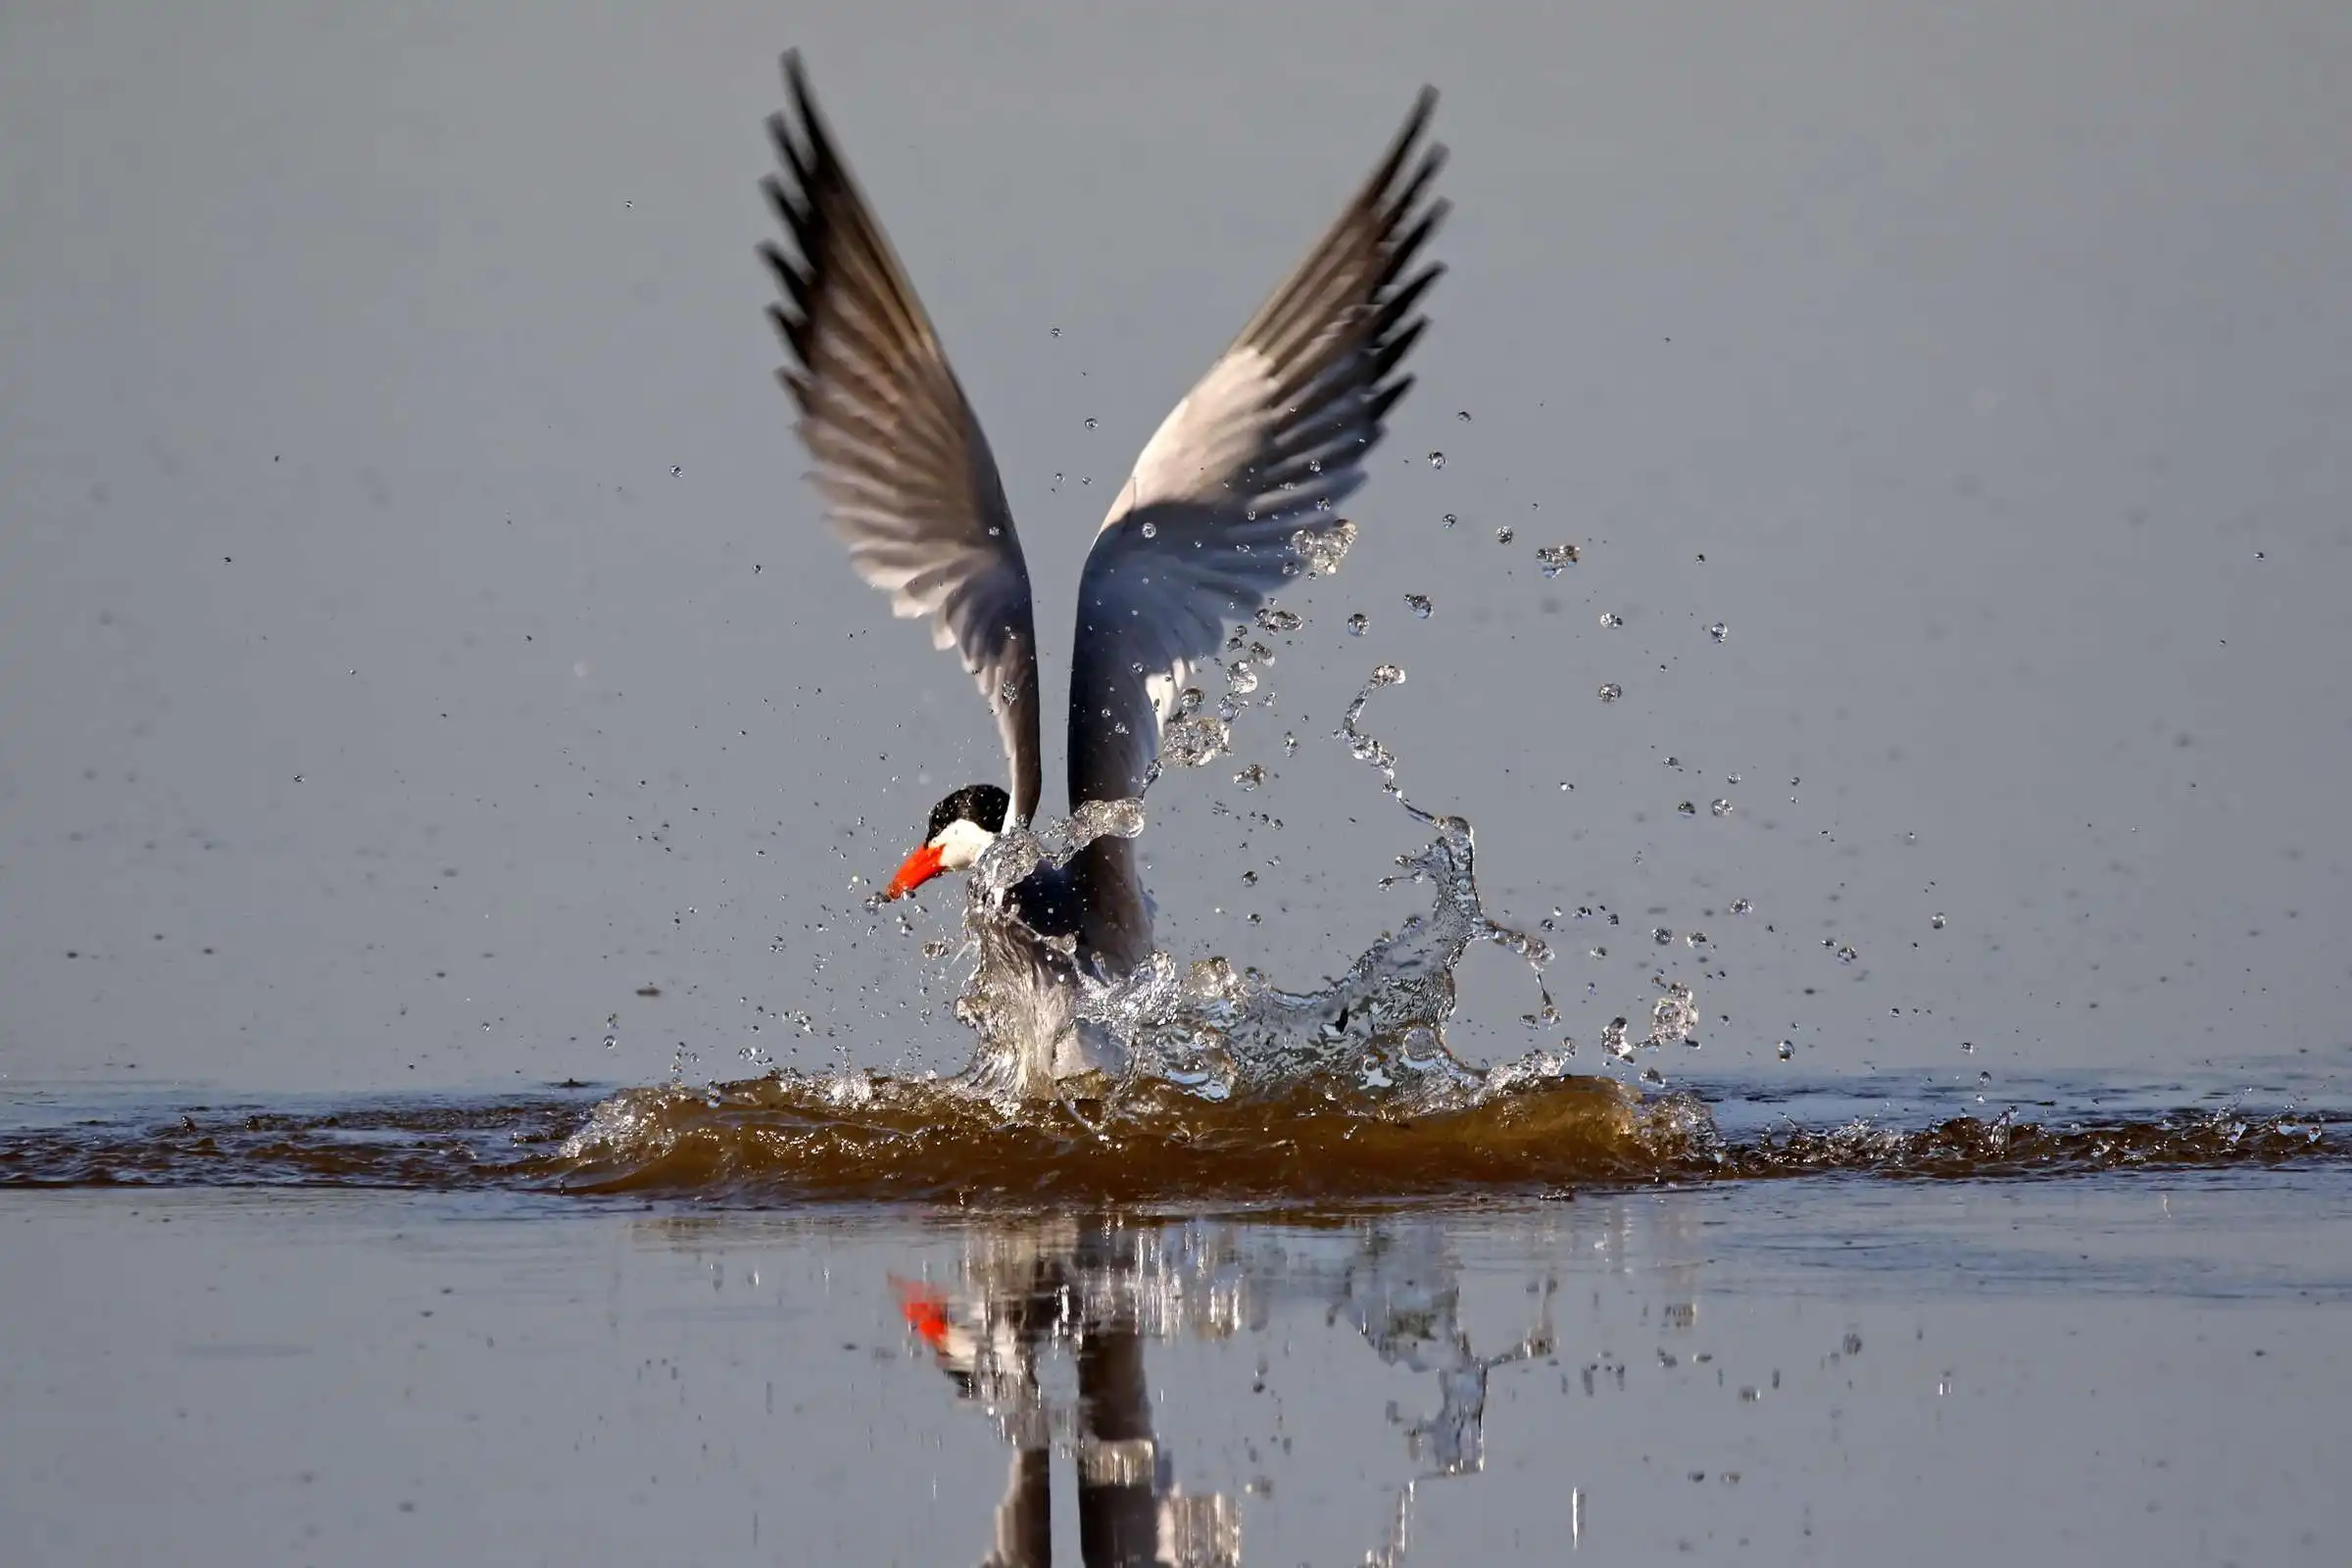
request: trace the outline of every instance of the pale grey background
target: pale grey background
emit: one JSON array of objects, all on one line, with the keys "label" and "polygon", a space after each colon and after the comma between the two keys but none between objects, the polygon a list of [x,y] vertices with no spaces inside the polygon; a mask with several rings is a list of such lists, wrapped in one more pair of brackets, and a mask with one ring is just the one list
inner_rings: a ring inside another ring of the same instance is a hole
[{"label": "pale grey background", "polygon": [[[1169,942],[1314,979],[1407,906],[1371,886],[1412,832],[1327,732],[1376,659],[1412,673],[1372,710],[1416,799],[1474,818],[1497,908],[1523,918],[1601,900],[1627,926],[1565,936],[1555,986],[1584,1048],[1667,956],[1702,988],[1709,1068],[1768,1072],[1786,1035],[1810,1072],[1875,1064],[2167,1066],[2344,1047],[2347,512],[2352,14],[2336,3],[1467,7],[117,4],[0,6],[0,1075],[337,1085],[657,1075],[682,1041],[715,1073],[754,1040],[786,1060],[955,1063],[960,1031],[914,1008],[953,987],[907,937],[858,915],[850,876],[885,874],[947,786],[999,774],[992,734],[964,676],[853,580],[800,482],[754,255],[777,50],[797,42],[985,417],[1024,528],[1056,675],[1081,546],[1148,430],[1330,215],[1425,78],[1445,89],[1449,276],[1346,571],[1298,599],[1313,618],[1273,671],[1280,711],[1248,716],[1239,752],[1279,776],[1245,796],[1225,765],[1155,791],[1152,849]],[[1529,988],[1494,957],[1471,968],[1464,1048],[1517,1051]],[[1708,930],[1716,956],[1650,948],[1649,926]],[[1572,539],[1586,564],[1547,584],[1531,551]],[[796,1056],[760,1005],[817,1020]]]}]

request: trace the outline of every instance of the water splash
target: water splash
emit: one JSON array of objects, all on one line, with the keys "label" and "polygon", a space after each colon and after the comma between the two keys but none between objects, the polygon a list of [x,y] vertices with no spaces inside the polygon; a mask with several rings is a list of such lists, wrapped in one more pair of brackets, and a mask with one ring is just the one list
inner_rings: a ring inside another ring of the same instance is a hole
[{"label": "water splash", "polygon": [[1405,879],[1430,888],[1433,902],[1360,955],[1340,978],[1319,989],[1288,990],[1218,956],[1183,964],[1161,953],[1116,985],[1087,988],[1080,1014],[1106,1030],[1124,1048],[1130,1067],[1119,1094],[1162,1083],[1206,1100],[1278,1099],[1305,1089],[1338,1097],[1362,1112],[1419,1115],[1467,1109],[1495,1094],[1520,1091],[1566,1075],[1565,1055],[1541,1052],[1484,1071],[1464,1063],[1448,1049],[1445,1030],[1456,1004],[1454,970],[1472,944],[1499,945],[1525,957],[1539,973],[1551,955],[1542,940],[1496,921],[1483,908],[1476,886],[1473,834],[1466,820],[1430,814],[1400,800],[1406,810],[1435,836],[1422,849],[1396,858]]},{"label": "water splash", "polygon": [[[1475,833],[1467,819],[1425,809],[1404,797],[1392,750],[1365,727],[1365,714],[1376,694],[1406,680],[1400,665],[1376,665],[1345,712],[1335,738],[1380,775],[1382,789],[1429,840],[1396,858],[1397,871],[1383,882],[1424,888],[1430,902],[1357,956],[1337,979],[1315,989],[1290,989],[1218,954],[1188,960],[1157,950],[1125,975],[1108,978],[1078,961],[1073,939],[1047,946],[1066,960],[1067,1028],[1085,1042],[1077,1088],[1023,1077],[1015,1066],[1038,1023],[1033,949],[1005,940],[1018,885],[1041,868],[1057,867],[1104,833],[1133,838],[1145,829],[1143,802],[1089,804],[1068,821],[1008,830],[973,868],[963,924],[972,964],[956,1010],[981,1037],[972,1067],[956,1081],[1009,1106],[1018,1098],[1085,1096],[1098,1125],[1147,1105],[1164,1113],[1171,1095],[1203,1103],[1277,1103],[1310,1094],[1357,1118],[1472,1113],[1491,1102],[1534,1096],[1571,1080],[1571,1042],[1477,1068],[1455,1055],[1446,1034],[1457,1004],[1455,971],[1472,946],[1499,946],[1528,963],[1539,1003],[1523,1019],[1531,1029],[1555,1026],[1561,1015],[1543,978],[1554,955],[1543,937],[1504,923],[1487,911],[1477,884]],[[1622,1021],[1604,1041],[1621,1060],[1644,1049],[1690,1041],[1700,1018],[1690,986],[1658,974],[1645,1039],[1626,1044]],[[1667,1136],[1686,1137],[1704,1126],[1704,1114],[1689,1103],[1646,1108],[1623,1085],[1602,1081],[1586,1107]],[[1250,764],[1234,776],[1245,791],[1268,782],[1263,765]]]},{"label": "water splash", "polygon": [[[956,1014],[979,1036],[974,1059],[961,1080],[977,1097],[998,1103],[1050,1092],[1052,1077],[1081,1077],[1116,1064],[1115,1049],[1098,1037],[1073,1010],[1073,988],[1092,979],[1080,961],[1075,935],[1038,937],[1022,924],[1017,892],[1037,871],[1058,869],[1101,837],[1137,838],[1147,817],[1141,799],[1084,803],[1067,818],[1027,826],[1011,821],[980,857],[967,876],[963,927],[975,963],[956,1005]],[[1049,965],[1048,984],[1040,985],[1039,962]]]}]

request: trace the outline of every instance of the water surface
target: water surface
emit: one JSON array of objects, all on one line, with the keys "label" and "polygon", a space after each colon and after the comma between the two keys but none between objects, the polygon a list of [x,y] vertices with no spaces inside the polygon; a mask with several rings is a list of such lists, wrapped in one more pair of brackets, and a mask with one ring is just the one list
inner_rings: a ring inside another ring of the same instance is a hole
[{"label": "water surface", "polygon": [[[2333,1562],[2351,1515],[2332,1475],[2352,1427],[2352,1130],[2343,1096],[2283,1066],[2242,1083],[2060,1078],[1988,1090],[1920,1078],[1708,1085],[1663,1100],[1573,1080],[1457,1116],[1392,1121],[1361,1108],[1247,1109],[1270,1154],[1252,1163],[1237,1107],[1051,1106],[983,1137],[938,1116],[949,1088],[862,1078],[479,1098],[214,1103],[22,1094],[0,1138],[0,1498],[16,1561],[1380,1563],[1735,1556],[1744,1561]],[[1350,1158],[1355,1195],[1282,1172]],[[1014,1201],[1047,1158],[1061,1183]]]}]

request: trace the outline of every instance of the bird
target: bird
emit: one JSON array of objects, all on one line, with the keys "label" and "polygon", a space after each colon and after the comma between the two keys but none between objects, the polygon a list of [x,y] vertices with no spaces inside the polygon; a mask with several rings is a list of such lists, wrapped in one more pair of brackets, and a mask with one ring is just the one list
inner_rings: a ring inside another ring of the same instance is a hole
[{"label": "bird", "polygon": [[[1384,154],[1319,237],[1150,437],[1093,538],[1081,574],[1072,657],[1066,760],[1069,805],[1134,799],[1154,775],[1165,728],[1185,711],[1188,678],[1298,572],[1301,551],[1351,527],[1335,508],[1368,478],[1365,462],[1414,379],[1399,368],[1428,324],[1421,302],[1446,269],[1423,255],[1449,208],[1432,189],[1446,150],[1426,136],[1438,94],[1424,85]],[[828,522],[863,581],[887,594],[894,616],[929,622],[935,648],[956,654],[997,721],[1010,786],[970,784],[942,799],[883,896],[900,899],[937,876],[969,869],[1007,827],[1034,819],[1043,780],[1037,648],[1029,571],[991,448],[928,315],[840,150],[796,49],[782,57],[786,108],[767,120],[778,166],[761,183],[786,240],[760,247],[779,292],[768,313],[788,359],[779,372]],[[1152,909],[1131,837],[1098,837],[1060,866],[1045,864],[1010,893],[1011,921],[982,934],[981,973],[1001,975],[994,1027],[1010,1044],[1009,1086],[1025,1095],[1117,1064],[1114,1048],[1075,1016],[1080,974],[1116,981],[1152,954]]]}]

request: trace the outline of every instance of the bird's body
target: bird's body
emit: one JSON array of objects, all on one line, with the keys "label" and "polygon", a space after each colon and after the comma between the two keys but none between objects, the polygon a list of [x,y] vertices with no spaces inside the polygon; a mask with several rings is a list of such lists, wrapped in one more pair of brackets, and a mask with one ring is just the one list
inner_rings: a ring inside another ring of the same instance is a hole
[{"label": "bird's body", "polygon": [[[1345,526],[1334,506],[1363,481],[1362,462],[1411,379],[1396,368],[1425,324],[1414,310],[1442,268],[1412,264],[1445,211],[1428,193],[1444,149],[1419,145],[1436,96],[1425,88],[1388,153],[1326,233],[1153,434],[1098,531],[1082,574],[1072,662],[1067,771],[1071,807],[1138,797],[1155,766],[1163,726],[1177,716],[1191,671],[1217,656],[1229,625],[1257,612],[1298,567],[1298,547]],[[784,298],[772,315],[792,361],[783,373],[833,526],[864,580],[890,594],[894,614],[930,620],[936,647],[956,649],[999,723],[1011,789],[973,785],[947,798],[888,892],[895,898],[933,876],[969,867],[1006,823],[1031,820],[1043,787],[1036,638],[1027,567],[988,445],[926,315],[817,113],[797,55],[785,57],[791,112],[769,122],[783,170],[766,187],[798,254],[765,249]],[[1112,832],[1090,841],[1063,866],[1045,865],[1009,894],[1011,919],[979,936],[991,1037],[1013,1045],[1012,1079],[1025,1092],[1106,1065],[1105,1043],[1075,1019],[1078,975],[1123,976],[1152,952],[1152,916],[1132,838]]]},{"label": "bird's body", "polygon": [[1024,897],[1034,890],[1066,906],[1077,879],[1058,868],[1040,871],[1014,889],[1012,919],[983,923],[977,935],[979,973],[984,977],[977,993],[989,1015],[981,1021],[987,1038],[1010,1048],[983,1055],[978,1088],[1028,1100],[1051,1093],[1054,1085],[1099,1071],[1115,1073],[1122,1063],[1118,1048],[1099,1023],[1078,1017],[1079,974],[1077,956],[1060,951],[1054,936],[1029,924],[1026,910],[1042,901]]}]

